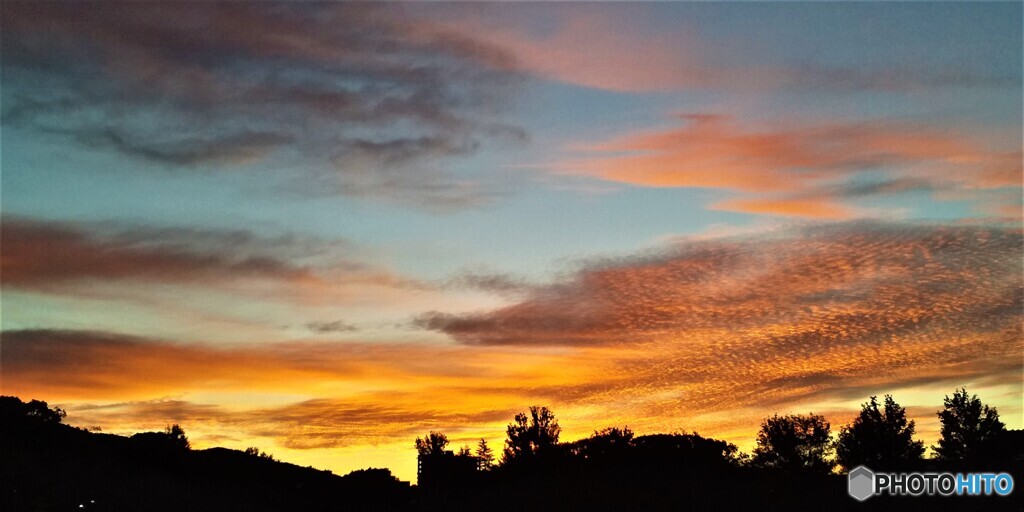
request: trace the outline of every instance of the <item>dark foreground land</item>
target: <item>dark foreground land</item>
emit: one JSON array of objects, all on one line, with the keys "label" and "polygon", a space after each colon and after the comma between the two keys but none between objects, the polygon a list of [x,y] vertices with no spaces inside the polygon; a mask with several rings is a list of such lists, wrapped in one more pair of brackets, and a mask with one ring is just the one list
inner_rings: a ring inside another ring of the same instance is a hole
[{"label": "dark foreground land", "polygon": [[393,477],[387,469],[362,470],[342,476],[229,449],[191,450],[175,444],[166,434],[137,435],[131,438],[83,431],[57,422],[7,415],[0,420],[0,511],[114,510],[119,511],[283,511],[374,510],[387,511],[456,510],[538,511],[667,510],[1024,510],[1024,491],[1020,468],[1013,468],[1017,488],[1011,497],[943,498],[904,498],[874,497],[861,504],[846,496],[846,476],[796,474],[717,463],[710,459],[649,456],[605,460],[599,463],[581,459],[558,459],[443,479],[426,486],[412,486]]}]

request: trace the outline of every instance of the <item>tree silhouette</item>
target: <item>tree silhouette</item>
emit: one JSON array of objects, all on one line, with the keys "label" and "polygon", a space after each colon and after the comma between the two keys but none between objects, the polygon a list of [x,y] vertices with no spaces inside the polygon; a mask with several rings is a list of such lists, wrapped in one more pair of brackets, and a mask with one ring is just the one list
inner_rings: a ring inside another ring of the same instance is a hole
[{"label": "tree silhouette", "polygon": [[569,449],[571,453],[588,459],[620,456],[633,447],[634,432],[627,427],[622,428],[610,427],[595,432],[591,437],[572,443]]},{"label": "tree silhouette", "polygon": [[907,421],[905,408],[896,403],[890,395],[884,395],[884,405],[880,411],[876,396],[870,397],[870,401],[863,404],[859,414],[852,423],[842,428],[836,443],[836,454],[838,463],[848,470],[860,465],[865,465],[873,469],[881,470],[905,468],[912,463],[920,461],[924,451],[923,442],[913,440],[915,421]]},{"label": "tree silhouette", "polygon": [[143,432],[134,434],[131,438],[135,445],[146,451],[153,453],[158,453],[164,455],[172,453],[181,453],[189,450],[191,446],[189,441],[184,431],[178,424],[168,426],[163,432]]},{"label": "tree silhouette", "polygon": [[589,438],[592,442],[609,446],[618,446],[622,447],[627,446],[631,443],[635,435],[633,431],[627,426],[621,428],[615,427],[610,427],[597,431]]},{"label": "tree silhouette", "polygon": [[170,441],[173,446],[186,450],[191,448],[190,443],[183,429],[178,424],[174,424],[167,427],[164,433]]},{"label": "tree silhouette", "polygon": [[244,451],[245,454],[273,461],[275,459],[272,454],[262,451],[258,447],[252,446],[247,448]]},{"label": "tree silhouette", "polygon": [[485,439],[481,438],[477,446],[475,455],[478,460],[479,468],[482,470],[489,470],[493,466],[494,460],[493,450],[488,445]]},{"label": "tree silhouette", "polygon": [[415,441],[415,446],[418,453],[423,456],[438,456],[444,453],[445,448],[449,443],[447,436],[438,432],[431,431],[430,433],[422,438],[417,437]]},{"label": "tree silhouette", "polygon": [[26,420],[34,422],[47,423],[60,423],[67,416],[64,410],[57,407],[50,408],[46,402],[34,399],[26,403],[21,401],[20,398],[12,396],[0,396],[0,418],[11,420]]},{"label": "tree silhouette", "polygon": [[755,466],[793,471],[805,471],[827,473],[834,467],[834,462],[828,459],[832,446],[830,438],[830,425],[822,415],[800,415],[774,416],[764,421],[757,436],[757,446],[754,451],[752,462]]},{"label": "tree silhouette", "polygon": [[1000,420],[996,409],[983,404],[976,394],[969,397],[965,387],[953,392],[953,397],[944,396],[944,409],[937,413],[941,423],[939,444],[933,447],[939,459],[973,461],[985,453],[987,445],[1005,431],[1005,426]]},{"label": "tree silhouette", "polygon": [[529,415],[522,413],[516,415],[513,422],[507,426],[507,438],[502,460],[503,464],[515,460],[521,460],[534,457],[540,453],[546,451],[557,444],[561,429],[553,413],[547,407],[531,406],[529,410]]}]

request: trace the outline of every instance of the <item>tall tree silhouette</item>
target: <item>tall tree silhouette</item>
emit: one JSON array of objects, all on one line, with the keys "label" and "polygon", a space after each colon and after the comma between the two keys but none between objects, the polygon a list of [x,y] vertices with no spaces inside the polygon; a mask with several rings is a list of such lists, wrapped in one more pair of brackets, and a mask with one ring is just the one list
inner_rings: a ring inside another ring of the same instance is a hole
[{"label": "tall tree silhouette", "polygon": [[449,442],[447,436],[442,433],[432,431],[423,438],[417,437],[415,441],[415,447],[418,453],[423,456],[437,456],[443,454],[445,449]]},{"label": "tall tree silhouette", "polygon": [[173,445],[182,449],[190,449],[191,447],[188,438],[180,425],[176,424],[167,427],[164,433]]},{"label": "tall tree silhouette", "polygon": [[851,423],[841,429],[836,445],[836,455],[838,463],[848,470],[860,465],[865,465],[873,469],[884,470],[905,468],[915,462],[920,461],[924,451],[923,442],[913,440],[916,422],[907,420],[905,409],[895,402],[891,395],[885,395],[884,404],[880,410],[876,396],[871,396],[869,402],[863,403],[860,413]]},{"label": "tall tree silhouette", "polygon": [[969,396],[964,387],[953,392],[953,397],[944,396],[944,409],[937,413],[941,423],[939,444],[933,447],[939,459],[972,461],[985,454],[987,445],[1005,431],[1005,426],[1000,420],[996,409],[982,403],[977,395]]},{"label": "tall tree silhouette", "polygon": [[752,463],[756,466],[794,471],[805,471],[827,473],[834,467],[834,462],[828,459],[832,448],[832,443],[830,439],[830,424],[821,415],[800,415],[774,416],[764,421],[757,436],[757,445],[753,453]]},{"label": "tall tree silhouette", "polygon": [[481,438],[476,449],[475,455],[478,460],[479,468],[482,470],[489,470],[493,466],[494,458],[493,450],[489,446],[486,439]]},{"label": "tall tree silhouette", "polygon": [[561,429],[553,413],[547,407],[531,406],[529,410],[529,415],[522,413],[516,415],[513,422],[507,426],[507,438],[502,460],[503,464],[512,461],[530,458],[557,445]]}]

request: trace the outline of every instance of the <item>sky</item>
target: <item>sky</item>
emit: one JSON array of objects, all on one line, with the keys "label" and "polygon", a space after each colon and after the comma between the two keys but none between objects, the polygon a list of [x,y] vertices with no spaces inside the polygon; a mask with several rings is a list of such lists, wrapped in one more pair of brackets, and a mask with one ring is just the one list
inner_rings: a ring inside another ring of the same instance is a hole
[{"label": "sky", "polygon": [[414,438],[433,430],[447,433],[455,448],[484,438],[497,448],[512,417],[532,404],[553,408],[569,441],[609,426],[628,426],[639,434],[691,430],[750,449],[761,420],[773,414],[820,412],[839,430],[870,396],[891,393],[917,423],[918,438],[934,444],[942,398],[962,385],[995,407],[1009,428],[1024,428],[1024,238],[1022,234],[1022,7],[1020,3],[316,3],[63,3],[11,1],[0,4],[2,134],[0,138],[0,301],[0,392],[61,406],[72,425],[123,435],[181,424],[195,448],[256,446],[286,461],[344,473],[364,467],[389,467],[400,479],[415,480]]}]

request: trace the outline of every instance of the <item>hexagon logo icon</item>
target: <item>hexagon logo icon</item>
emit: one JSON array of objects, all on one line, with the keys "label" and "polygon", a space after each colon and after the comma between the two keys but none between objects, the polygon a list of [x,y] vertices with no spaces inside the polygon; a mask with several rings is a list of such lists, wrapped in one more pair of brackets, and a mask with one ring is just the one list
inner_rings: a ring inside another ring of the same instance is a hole
[{"label": "hexagon logo icon", "polygon": [[850,496],[859,501],[863,501],[872,496],[874,493],[875,480],[873,471],[863,466],[859,466],[848,473],[848,492]]}]

